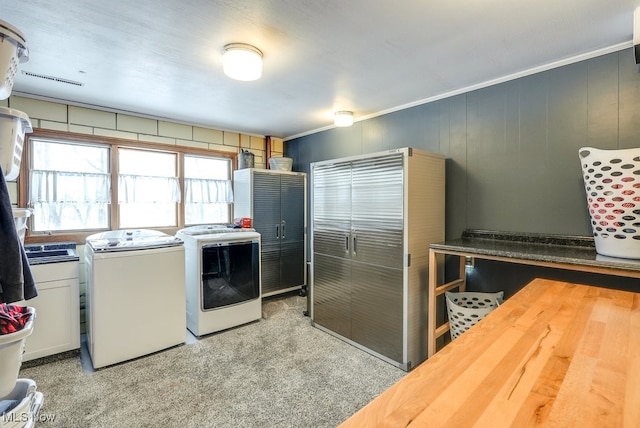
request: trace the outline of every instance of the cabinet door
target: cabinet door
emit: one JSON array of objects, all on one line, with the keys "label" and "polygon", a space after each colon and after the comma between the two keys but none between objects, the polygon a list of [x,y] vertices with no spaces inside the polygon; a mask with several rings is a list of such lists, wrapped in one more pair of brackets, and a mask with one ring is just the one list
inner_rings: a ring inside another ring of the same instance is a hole
[{"label": "cabinet door", "polygon": [[282,242],[280,249],[280,288],[284,289],[303,285],[305,282],[306,261],[304,255],[304,241]]},{"label": "cabinet door", "polygon": [[347,338],[351,338],[351,262],[347,259],[315,253],[314,258],[313,305],[313,319],[315,323]]},{"label": "cabinet door", "polygon": [[281,288],[280,277],[281,268],[280,267],[280,262],[281,254],[279,246],[277,245],[272,245],[262,246],[261,253],[261,276],[262,294],[265,295],[276,292]]},{"label": "cabinet door", "polygon": [[395,269],[361,263],[353,261],[352,265],[351,306],[352,324],[351,339],[356,342],[378,353],[398,362],[403,362],[403,270]]},{"label": "cabinet door", "polygon": [[282,175],[281,180],[280,204],[281,222],[283,229],[281,229],[281,242],[294,241],[304,241],[304,225],[305,184],[303,176],[293,175]]},{"label": "cabinet door", "polygon": [[401,268],[403,264],[404,175],[403,170],[403,154],[353,161],[352,178],[352,208],[351,219],[352,259],[378,266]]},{"label": "cabinet door", "polygon": [[280,189],[280,175],[258,171],[254,171],[253,184],[253,211],[254,215],[253,226],[261,236],[261,271],[262,293],[265,294],[277,291],[280,287],[280,224],[281,212]]},{"label": "cabinet door", "polygon": [[303,285],[305,281],[306,262],[305,257],[305,218],[304,214],[305,206],[305,183],[304,176],[282,174],[281,179],[281,204],[280,275],[281,286],[283,289]]},{"label": "cabinet door", "polygon": [[38,283],[38,296],[31,300],[19,304],[35,307],[36,315],[33,332],[26,341],[22,360],[26,361],[62,352],[80,347],[78,291],[78,278]]},{"label": "cabinet door", "polygon": [[338,163],[336,164],[315,166],[313,172],[313,198],[312,202],[313,222],[313,238],[314,252],[345,258],[350,258],[351,200],[351,163]]},{"label": "cabinet door", "polygon": [[276,174],[272,174],[256,171],[255,170],[253,184],[253,214],[254,212],[253,226],[257,232],[261,234],[261,240],[262,246],[279,245],[281,213],[280,188],[280,176]]}]

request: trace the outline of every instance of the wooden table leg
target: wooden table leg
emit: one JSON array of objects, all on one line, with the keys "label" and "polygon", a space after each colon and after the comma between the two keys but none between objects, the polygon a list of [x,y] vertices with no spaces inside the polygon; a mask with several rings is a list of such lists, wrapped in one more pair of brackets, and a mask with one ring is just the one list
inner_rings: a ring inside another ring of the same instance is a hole
[{"label": "wooden table leg", "polygon": [[436,353],[436,340],[450,330],[448,321],[438,327],[437,324],[437,297],[449,290],[457,287],[460,292],[466,291],[466,256],[459,256],[459,265],[458,278],[439,286],[438,263],[438,253],[430,248],[429,253],[429,279],[428,296],[427,353],[427,359]]}]

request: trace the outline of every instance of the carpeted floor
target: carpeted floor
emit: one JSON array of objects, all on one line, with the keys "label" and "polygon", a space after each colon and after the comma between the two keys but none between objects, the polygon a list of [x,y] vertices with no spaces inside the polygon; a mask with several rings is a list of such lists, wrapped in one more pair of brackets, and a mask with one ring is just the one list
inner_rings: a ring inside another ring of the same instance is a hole
[{"label": "carpeted floor", "polygon": [[292,294],[266,299],[263,304],[263,320],[201,338],[177,347],[131,361],[93,371],[84,357],[69,358],[33,367],[23,367],[19,376],[33,379],[44,396],[44,403],[36,427],[106,427],[244,427],[334,427],[404,376],[403,371],[311,326],[309,318],[303,316],[307,299]]}]

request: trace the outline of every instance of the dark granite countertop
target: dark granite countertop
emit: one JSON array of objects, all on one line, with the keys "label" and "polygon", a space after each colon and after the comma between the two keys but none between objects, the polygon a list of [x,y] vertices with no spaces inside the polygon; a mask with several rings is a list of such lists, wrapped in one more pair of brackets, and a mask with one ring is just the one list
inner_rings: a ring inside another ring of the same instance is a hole
[{"label": "dark granite countertop", "polygon": [[640,272],[640,260],[617,258],[605,256],[596,253],[593,238],[589,237],[575,236],[530,234],[476,230],[466,230],[460,239],[431,244],[430,248],[438,250],[460,252],[479,256],[483,255],[543,262],[570,264],[584,266]]}]

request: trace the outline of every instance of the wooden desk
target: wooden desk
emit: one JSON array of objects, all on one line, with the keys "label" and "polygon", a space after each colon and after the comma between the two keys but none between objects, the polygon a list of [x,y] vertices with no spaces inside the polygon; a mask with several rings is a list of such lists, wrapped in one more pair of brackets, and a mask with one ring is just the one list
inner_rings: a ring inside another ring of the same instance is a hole
[{"label": "wooden desk", "polygon": [[416,368],[397,383],[343,423],[342,427],[574,427],[640,427],[640,294],[542,279],[535,279],[468,331]]}]

